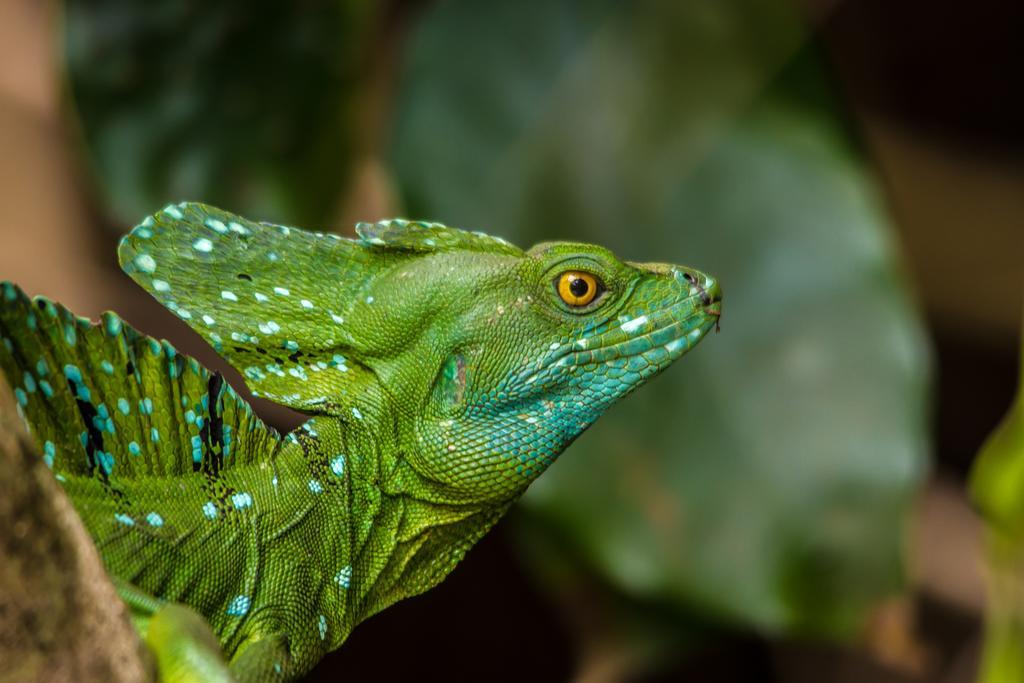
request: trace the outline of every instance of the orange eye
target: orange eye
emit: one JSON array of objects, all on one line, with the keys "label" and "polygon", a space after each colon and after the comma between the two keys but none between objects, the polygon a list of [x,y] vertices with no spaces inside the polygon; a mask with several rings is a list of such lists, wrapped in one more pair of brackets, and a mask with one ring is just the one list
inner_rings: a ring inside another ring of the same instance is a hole
[{"label": "orange eye", "polygon": [[567,271],[559,276],[557,283],[557,290],[560,297],[567,305],[578,307],[585,306],[593,301],[599,292],[599,282],[592,274],[580,271]]}]

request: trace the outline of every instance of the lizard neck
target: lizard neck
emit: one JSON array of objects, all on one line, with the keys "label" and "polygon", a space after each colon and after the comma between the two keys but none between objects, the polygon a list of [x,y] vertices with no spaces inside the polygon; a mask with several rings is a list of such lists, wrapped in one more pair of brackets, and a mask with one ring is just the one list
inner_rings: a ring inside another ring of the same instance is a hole
[{"label": "lizard neck", "polygon": [[[261,604],[289,604],[288,625],[295,662],[314,664],[325,653],[339,646],[359,622],[400,600],[428,590],[444,579],[475,543],[498,521],[512,501],[497,504],[439,501],[409,468],[403,451],[407,446],[398,432],[380,418],[383,412],[356,409],[351,416],[313,418],[289,435],[270,463],[253,466],[246,476],[270,482],[272,487],[259,535],[258,566],[249,567],[245,576],[263,575],[252,603],[254,610]],[[238,629],[235,646],[244,640],[249,629]]]},{"label": "lizard neck", "polygon": [[[210,621],[229,659],[248,641],[272,634],[287,634],[294,673],[306,672],[326,653],[339,647],[358,623],[397,601],[424,592],[441,581],[512,504],[449,499],[445,489],[418,476],[409,465],[409,454],[416,441],[398,428],[395,409],[374,403],[369,392],[333,415],[313,418],[276,444],[266,457],[220,471],[213,490],[209,479],[197,476],[180,479],[147,478],[124,488],[139,509],[162,509],[161,527],[152,532],[140,524],[108,530],[92,528],[111,573],[162,599],[192,605]],[[74,480],[68,486],[81,488],[75,499],[91,503],[110,500],[93,479]]]}]

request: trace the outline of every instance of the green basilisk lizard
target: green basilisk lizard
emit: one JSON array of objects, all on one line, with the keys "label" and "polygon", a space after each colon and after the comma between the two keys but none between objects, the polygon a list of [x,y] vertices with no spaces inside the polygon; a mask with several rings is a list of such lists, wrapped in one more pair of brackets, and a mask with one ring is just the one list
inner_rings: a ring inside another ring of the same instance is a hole
[{"label": "green basilisk lizard", "polygon": [[134,280],[193,328],[241,373],[253,393],[311,416],[301,427],[283,436],[262,423],[227,383],[163,341],[144,336],[109,311],[95,324],[4,282],[0,299],[0,363],[43,457],[73,502],[155,657],[161,680],[289,681],[308,671],[328,652],[340,646],[358,623],[393,603],[435,586],[557,456],[610,406],[682,356],[718,323],[721,296],[714,278],[682,266],[623,263],[602,247],[573,243],[543,243],[526,252],[498,238],[430,223],[395,220],[357,226],[357,240],[255,222],[197,203],[169,205],[136,227],[119,245],[120,265]]}]

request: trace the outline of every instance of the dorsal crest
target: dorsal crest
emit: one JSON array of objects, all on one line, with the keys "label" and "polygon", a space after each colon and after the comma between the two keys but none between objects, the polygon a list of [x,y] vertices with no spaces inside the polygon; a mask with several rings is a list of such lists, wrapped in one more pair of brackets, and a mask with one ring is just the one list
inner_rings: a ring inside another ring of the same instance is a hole
[{"label": "dorsal crest", "polygon": [[372,223],[357,223],[356,230],[362,245],[372,248],[422,253],[461,250],[518,256],[524,254],[521,249],[501,238],[477,231],[467,231],[450,227],[436,222],[414,221],[398,218]]}]

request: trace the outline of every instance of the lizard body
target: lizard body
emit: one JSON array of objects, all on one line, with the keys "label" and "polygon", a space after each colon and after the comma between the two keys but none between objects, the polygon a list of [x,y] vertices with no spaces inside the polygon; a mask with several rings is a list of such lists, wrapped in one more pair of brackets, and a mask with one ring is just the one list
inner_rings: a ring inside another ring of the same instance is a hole
[{"label": "lizard body", "polygon": [[199,333],[243,375],[254,393],[312,416],[287,436],[265,426],[222,378],[108,313],[95,325],[40,297],[32,301],[9,282],[2,287],[0,362],[47,464],[61,481],[153,647],[163,680],[229,679],[218,657],[186,650],[192,612],[179,619],[173,608],[185,604],[209,622],[235,679],[243,681],[293,680],[340,645],[359,622],[394,602],[436,586],[551,461],[610,406],[691,349],[717,322],[721,310],[718,284],[703,273],[679,266],[623,263],[599,246],[548,242],[525,252],[497,238],[429,223],[396,220],[358,226],[358,240],[251,222],[205,205],[170,205],[135,228],[118,249],[124,271]]}]

